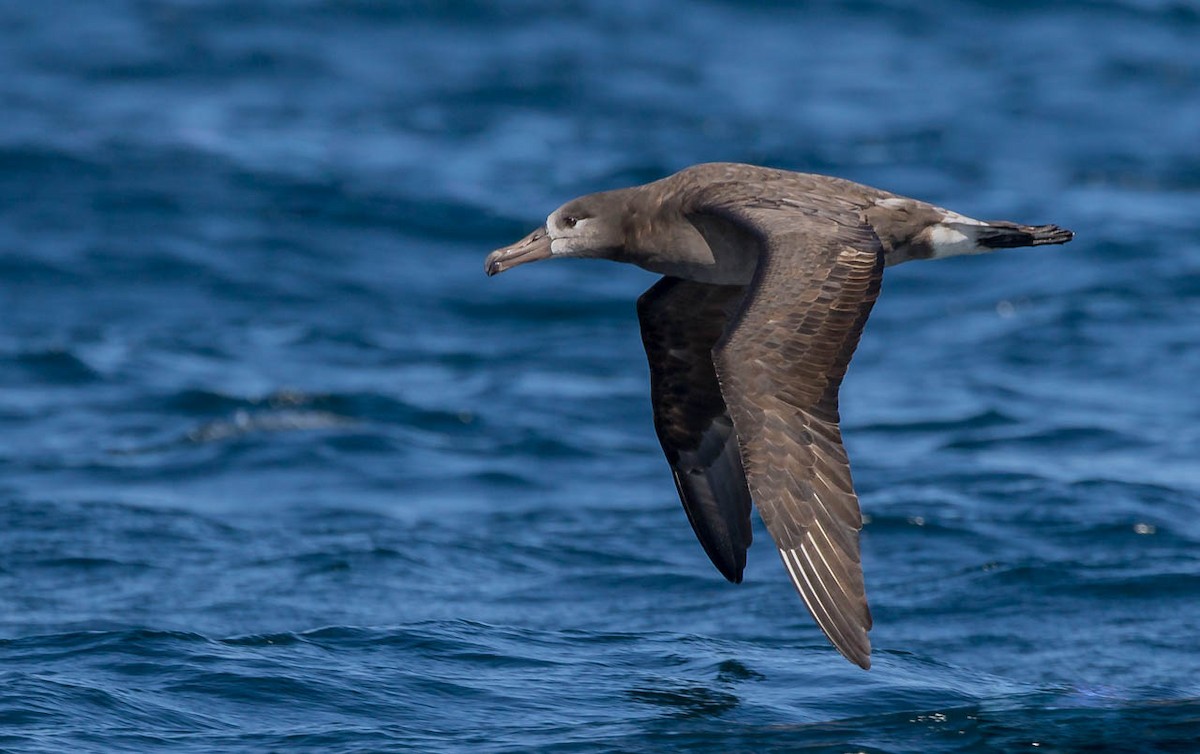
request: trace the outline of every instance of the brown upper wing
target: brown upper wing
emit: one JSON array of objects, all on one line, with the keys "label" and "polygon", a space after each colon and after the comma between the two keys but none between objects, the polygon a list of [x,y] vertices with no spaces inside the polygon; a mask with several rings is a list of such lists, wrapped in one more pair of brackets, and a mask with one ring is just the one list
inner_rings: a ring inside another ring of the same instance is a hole
[{"label": "brown upper wing", "polygon": [[743,286],[720,286],[664,277],[638,299],[638,313],[651,373],[651,388],[655,427],[673,474],[681,501],[697,537],[715,566],[729,581],[741,582],[751,537],[750,496],[739,453],[738,442],[722,396],[712,360],[712,351],[746,291]]},{"label": "brown upper wing", "polygon": [[822,630],[846,658],[865,668],[870,666],[869,630],[872,622],[865,595],[859,547],[862,519],[839,429],[838,390],[878,292],[883,266],[882,247],[872,230],[864,225],[833,222],[782,206],[742,206],[722,209],[722,216],[755,234],[760,246],[759,264],[742,308],[713,354],[721,388],[740,441],[743,463],[753,499],[779,550],[790,577]]}]

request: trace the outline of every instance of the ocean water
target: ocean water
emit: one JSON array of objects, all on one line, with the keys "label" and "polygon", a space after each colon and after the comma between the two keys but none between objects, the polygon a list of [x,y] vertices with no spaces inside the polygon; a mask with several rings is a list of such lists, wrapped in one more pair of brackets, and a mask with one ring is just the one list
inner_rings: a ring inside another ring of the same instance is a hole
[{"label": "ocean water", "polygon": [[[771,2],[237,0],[0,2],[0,751],[7,752],[1195,752],[1200,746],[1200,5],[1184,0]],[[654,276],[607,262],[544,263],[486,280],[481,261],[574,195],[645,181],[704,160],[733,160],[839,175],[985,217],[1058,223],[1078,232],[1071,245],[892,267],[842,392],[844,431],[867,521],[862,537],[876,665],[863,673],[830,648],[799,602],[758,521],[745,584],[726,584],[693,538],[651,428],[647,372],[632,303]]]}]

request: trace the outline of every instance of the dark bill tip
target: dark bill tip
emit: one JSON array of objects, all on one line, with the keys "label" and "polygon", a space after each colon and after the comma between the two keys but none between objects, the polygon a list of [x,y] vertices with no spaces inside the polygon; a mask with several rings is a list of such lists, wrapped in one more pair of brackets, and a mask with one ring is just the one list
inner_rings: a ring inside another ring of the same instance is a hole
[{"label": "dark bill tip", "polygon": [[551,241],[544,227],[534,231],[516,243],[492,252],[487,257],[485,261],[485,272],[489,277],[519,265],[551,257]]}]

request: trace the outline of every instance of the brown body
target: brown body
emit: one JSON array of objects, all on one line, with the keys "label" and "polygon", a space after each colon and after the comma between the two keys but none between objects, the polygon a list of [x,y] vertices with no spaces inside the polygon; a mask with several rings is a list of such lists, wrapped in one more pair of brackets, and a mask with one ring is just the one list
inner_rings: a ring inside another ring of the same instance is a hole
[{"label": "brown body", "polygon": [[729,163],[697,165],[651,184],[585,196],[563,205],[523,241],[490,254],[485,266],[489,276],[524,262],[553,257],[598,257],[636,264],[665,276],[638,300],[638,313],[650,366],[655,425],[688,517],[706,553],[727,579],[740,582],[751,537],[750,512],[752,499],[772,536],[791,579],[819,626],[843,655],[863,667],[870,667],[870,621],[857,542],[862,519],[839,429],[838,390],[879,289],[883,268],[903,261],[986,252],[1005,247],[1066,243],[1073,234],[1057,227],[978,221],[928,204],[836,178]]}]

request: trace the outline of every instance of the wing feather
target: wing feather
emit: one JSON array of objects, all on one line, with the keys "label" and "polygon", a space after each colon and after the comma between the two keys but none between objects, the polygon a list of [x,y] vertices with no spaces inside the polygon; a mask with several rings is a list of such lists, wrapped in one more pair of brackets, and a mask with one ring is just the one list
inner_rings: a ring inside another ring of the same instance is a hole
[{"label": "wing feather", "polygon": [[751,538],[750,496],[741,461],[739,444],[719,388],[711,352],[744,294],[743,286],[717,286],[665,276],[638,300],[638,313],[651,374],[651,389],[655,425],[663,450],[672,468],[677,490],[694,532],[714,565],[729,581],[741,582]]},{"label": "wing feather", "polygon": [[753,234],[760,247],[755,277],[738,313],[713,351],[721,389],[738,437],[751,496],[776,544],[791,579],[822,631],[846,658],[865,668],[870,666],[869,630],[872,624],[863,581],[859,543],[862,518],[839,428],[838,390],[878,291],[884,260],[880,241],[860,217],[842,215],[834,222],[779,207],[747,203],[714,211]]}]

